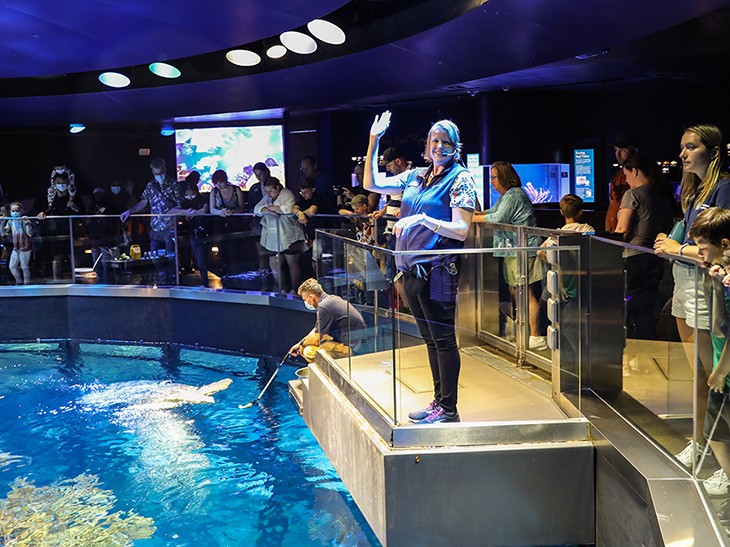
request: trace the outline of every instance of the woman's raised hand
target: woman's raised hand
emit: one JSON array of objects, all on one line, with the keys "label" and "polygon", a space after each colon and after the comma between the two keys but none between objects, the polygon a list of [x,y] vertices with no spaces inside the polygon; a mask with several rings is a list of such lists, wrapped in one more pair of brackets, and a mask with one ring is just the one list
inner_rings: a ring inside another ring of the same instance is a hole
[{"label": "woman's raised hand", "polygon": [[382,137],[389,125],[391,116],[391,112],[387,110],[378,116],[376,115],[370,131],[370,135],[378,138]]}]

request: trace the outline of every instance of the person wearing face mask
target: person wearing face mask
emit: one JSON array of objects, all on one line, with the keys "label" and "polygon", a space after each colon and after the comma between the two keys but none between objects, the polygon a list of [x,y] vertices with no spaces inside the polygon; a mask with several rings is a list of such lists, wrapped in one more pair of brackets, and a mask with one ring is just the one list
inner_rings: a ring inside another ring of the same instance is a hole
[{"label": "person wearing face mask", "polygon": [[48,205],[50,206],[55,197],[57,188],[54,182],[54,177],[59,174],[65,174],[68,179],[67,185],[68,189],[69,203],[73,203],[76,193],[75,178],[75,174],[66,166],[66,162],[62,160],[58,160],[54,163],[54,167],[50,176],[51,184],[47,192]]},{"label": "person wearing face mask", "polygon": [[[74,203],[70,196],[68,175],[64,173],[58,173],[52,178],[55,190],[53,199],[46,210],[38,214],[38,220],[45,220],[47,216],[54,217],[63,217],[84,214],[83,202]],[[65,258],[69,257],[70,247],[70,233],[69,220],[65,218],[50,218],[48,222],[48,232],[50,236],[50,247],[53,258],[53,264],[52,269],[54,282],[61,282],[61,269]]]},{"label": "person wearing face mask", "polygon": [[318,349],[322,349],[335,359],[350,356],[352,352],[357,350],[362,341],[362,335],[366,326],[364,319],[356,308],[338,296],[325,293],[320,284],[315,279],[311,278],[304,281],[298,289],[298,293],[302,298],[307,308],[317,312],[315,325],[311,332],[299,342],[290,348],[289,353],[294,356],[301,355],[308,363],[313,363]]},{"label": "person wearing face mask", "polygon": [[168,215],[186,214],[188,212],[179,205],[181,199],[179,187],[176,180],[167,175],[165,160],[156,157],[149,165],[154,179],[149,181],[138,203],[120,215],[121,222],[126,222],[132,214],[141,212],[149,207],[152,216],[150,220],[150,247],[153,257],[157,256],[159,250],[165,250],[166,258],[162,260],[154,260],[160,284],[166,284],[173,283],[175,279],[175,261],[174,257],[175,249],[173,222],[173,217]]},{"label": "person wearing face mask", "polygon": [[22,205],[18,202],[14,202],[10,204],[10,213],[11,219],[3,221],[0,225],[0,235],[5,236],[11,236],[13,244],[13,249],[10,257],[9,268],[17,284],[30,284],[30,269],[29,265],[33,248],[33,243],[32,238],[34,234],[34,228],[33,224],[24,213]]}]

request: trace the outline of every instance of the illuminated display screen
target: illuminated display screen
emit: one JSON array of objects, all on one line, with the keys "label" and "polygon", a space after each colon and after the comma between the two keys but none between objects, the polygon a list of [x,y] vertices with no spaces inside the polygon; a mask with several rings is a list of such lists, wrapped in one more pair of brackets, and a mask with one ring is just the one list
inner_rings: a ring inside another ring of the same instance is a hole
[{"label": "illuminated display screen", "polygon": [[201,174],[200,189],[208,192],[211,187],[211,176],[218,168],[226,171],[229,181],[233,184],[246,188],[258,181],[253,173],[253,166],[258,162],[263,162],[269,167],[271,174],[285,184],[284,173],[284,161],[283,130],[281,125],[239,127],[176,129],[175,134],[176,144],[177,180],[182,182],[191,171],[196,170]]},{"label": "illuminated display screen", "polygon": [[595,202],[595,161],[593,149],[575,149],[574,154],[575,178],[575,194],[586,202]]},{"label": "illuminated display screen", "polygon": [[[566,164],[512,164],[521,179],[523,189],[528,195],[533,204],[550,203],[557,203],[566,194],[570,192],[570,166]],[[489,183],[490,208],[494,205],[501,195]],[[491,180],[491,166],[489,166],[489,180]]]}]

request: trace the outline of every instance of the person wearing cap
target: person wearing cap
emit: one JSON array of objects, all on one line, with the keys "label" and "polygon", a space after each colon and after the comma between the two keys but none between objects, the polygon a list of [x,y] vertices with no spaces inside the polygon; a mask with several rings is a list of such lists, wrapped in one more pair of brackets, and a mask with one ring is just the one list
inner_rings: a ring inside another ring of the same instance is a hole
[{"label": "person wearing cap", "polygon": [[375,244],[373,236],[372,229],[368,216],[368,198],[362,194],[357,194],[347,205],[349,208],[344,208],[339,211],[339,214],[347,216],[353,216],[352,221],[355,225],[355,232],[357,241],[368,244]]},{"label": "person wearing cap", "polygon": [[626,161],[634,155],[638,150],[638,140],[632,133],[623,133],[619,135],[614,143],[614,151],[616,159],[619,165],[619,169],[611,181],[609,187],[609,204],[605,221],[605,229],[609,232],[615,232],[618,222],[618,214],[624,194],[630,187],[627,181],[625,173],[622,167]]}]

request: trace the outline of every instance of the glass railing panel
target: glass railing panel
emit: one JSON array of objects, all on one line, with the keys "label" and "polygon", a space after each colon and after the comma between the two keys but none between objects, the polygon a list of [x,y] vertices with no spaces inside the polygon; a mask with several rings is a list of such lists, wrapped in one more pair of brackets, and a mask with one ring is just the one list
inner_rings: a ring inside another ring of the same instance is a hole
[{"label": "glass railing panel", "polygon": [[[560,237],[550,241],[538,251],[537,259],[541,261],[544,268],[544,283],[538,302],[540,327],[545,333],[545,348],[528,347],[528,351],[550,360],[550,375],[554,393],[571,394],[571,401],[581,413],[581,396],[584,385],[584,364],[588,361],[587,314],[584,305],[586,283],[585,271],[582,267],[582,246],[563,244]],[[521,258],[530,261],[530,252],[526,251]],[[577,236],[569,236],[565,240],[575,242]]]},{"label": "glass railing panel", "polygon": [[[84,284],[120,284],[154,286],[174,286],[177,282],[177,264],[176,227],[174,221],[169,231],[157,232],[150,229],[150,219],[157,215],[140,215],[132,217],[125,223],[121,222],[118,216],[104,215],[91,215],[93,216],[72,217],[73,243],[69,256],[73,258],[73,277],[69,276],[69,282]],[[67,266],[61,261],[62,271]]]},{"label": "glass railing panel", "polygon": [[396,351],[402,339],[400,325],[394,312],[395,292],[394,278],[397,274],[394,265],[393,255],[375,245],[361,245],[347,240],[344,245],[344,263],[347,299],[350,306],[355,308],[365,322],[365,328],[350,330],[352,353],[348,356],[346,365],[351,381],[365,393],[382,414],[397,424],[403,420],[400,403],[403,389],[403,381],[399,355]]},{"label": "glass railing panel", "polygon": [[[494,253],[486,253],[478,256],[479,266],[478,282],[480,287],[479,306],[479,332],[507,341],[515,345],[518,334],[519,319],[516,312],[516,302],[505,280],[503,265],[505,255],[512,253],[500,249]],[[483,248],[491,248],[510,237],[508,231],[495,229],[490,225],[484,225],[477,228],[477,239],[475,246]],[[516,232],[511,235],[516,243]]]},{"label": "glass railing panel", "polygon": [[694,378],[695,393],[694,416],[694,429],[691,443],[685,454],[691,461],[693,473],[709,500],[710,507],[715,510],[719,520],[723,523],[730,521],[730,503],[726,502],[730,496],[728,476],[730,469],[730,403],[727,396],[730,391],[730,351],[725,348],[730,328],[730,298],[723,282],[726,272],[724,268],[711,274],[706,267],[694,266],[692,269],[697,296],[693,311],[698,319],[696,322],[688,321],[694,328],[695,345],[694,364],[695,373]]}]

